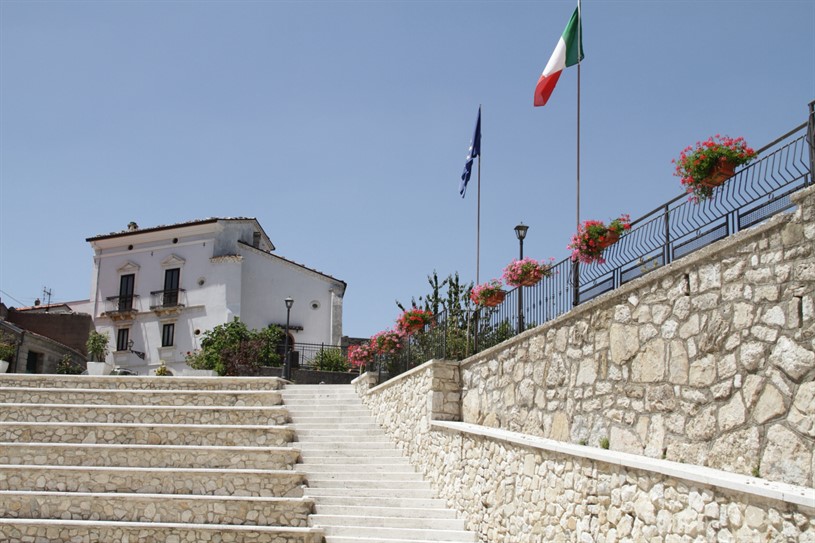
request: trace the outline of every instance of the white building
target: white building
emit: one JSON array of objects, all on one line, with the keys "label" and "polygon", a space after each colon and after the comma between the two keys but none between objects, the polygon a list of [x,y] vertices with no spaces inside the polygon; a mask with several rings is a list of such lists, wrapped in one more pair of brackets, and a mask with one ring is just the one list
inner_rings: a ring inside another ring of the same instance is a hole
[{"label": "white building", "polygon": [[274,323],[284,328],[287,314],[284,298],[291,297],[294,301],[290,316],[290,342],[339,345],[342,337],[342,300],[347,286],[343,281],[273,254],[274,246],[255,218],[212,218],[164,226],[140,229],[133,223],[124,231],[87,238],[95,252],[90,301],[71,304],[74,311],[90,313],[98,332],[108,333],[112,352],[106,362],[134,370],[142,375],[151,374],[162,360],[176,374],[186,369],[185,354],[200,347],[201,333],[239,317],[250,329],[260,329]]}]

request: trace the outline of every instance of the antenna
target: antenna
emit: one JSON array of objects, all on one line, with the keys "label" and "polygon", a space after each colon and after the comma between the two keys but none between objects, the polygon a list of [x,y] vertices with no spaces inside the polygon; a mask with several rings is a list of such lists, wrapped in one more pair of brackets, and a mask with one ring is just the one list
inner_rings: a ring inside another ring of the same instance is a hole
[{"label": "antenna", "polygon": [[45,311],[48,312],[51,301],[52,290],[44,286],[42,291],[43,297],[45,301]]}]

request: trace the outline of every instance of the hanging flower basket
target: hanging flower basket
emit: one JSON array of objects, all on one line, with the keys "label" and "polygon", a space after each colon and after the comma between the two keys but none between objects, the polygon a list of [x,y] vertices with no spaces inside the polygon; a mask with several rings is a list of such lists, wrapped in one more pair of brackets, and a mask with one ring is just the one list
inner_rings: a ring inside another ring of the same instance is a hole
[{"label": "hanging flower basket", "polygon": [[494,279],[486,283],[477,286],[472,289],[470,296],[471,300],[477,305],[489,307],[495,307],[504,301],[506,294],[500,281]]},{"label": "hanging flower basket", "polygon": [[552,272],[552,268],[551,263],[539,262],[529,258],[525,258],[522,260],[514,260],[504,269],[503,278],[508,285],[516,287],[526,287],[533,286],[539,282],[542,278],[551,276]]},{"label": "hanging flower basket", "polygon": [[724,158],[720,158],[713,167],[708,176],[700,181],[700,184],[706,187],[714,188],[723,184],[724,182],[735,174],[736,163],[730,159]]},{"label": "hanging flower basket", "polygon": [[623,233],[630,229],[630,217],[626,214],[614,220],[608,225],[596,220],[589,220],[582,222],[568,247],[572,252],[572,260],[587,264],[596,263],[600,264],[605,263],[602,251],[618,241]]},{"label": "hanging flower basket", "polygon": [[735,139],[717,134],[703,142],[697,142],[695,147],[689,146],[682,151],[678,159],[672,161],[676,165],[675,176],[680,177],[682,185],[691,196],[691,200],[697,203],[702,200],[712,197],[714,188],[720,185],[735,174],[735,167],[741,165],[749,163],[756,155],[755,151],[740,137]]},{"label": "hanging flower basket", "polygon": [[365,344],[348,346],[348,359],[353,368],[368,367],[372,361],[375,354],[371,348],[370,344],[366,343]]},{"label": "hanging flower basket", "polygon": [[386,330],[376,334],[370,338],[370,347],[374,353],[379,355],[394,354],[401,348],[402,342],[402,337],[398,332],[391,330]]},{"label": "hanging flower basket", "polygon": [[427,326],[432,324],[434,319],[433,313],[428,310],[414,308],[404,311],[397,321],[397,330],[407,335],[411,335],[423,330]]}]

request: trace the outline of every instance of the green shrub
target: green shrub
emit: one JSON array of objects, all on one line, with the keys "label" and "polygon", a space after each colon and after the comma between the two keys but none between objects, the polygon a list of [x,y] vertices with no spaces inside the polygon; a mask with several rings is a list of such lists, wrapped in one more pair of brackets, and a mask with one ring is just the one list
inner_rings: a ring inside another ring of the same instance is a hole
[{"label": "green shrub", "polygon": [[281,362],[281,356],[275,351],[284,333],[276,326],[270,326],[262,330],[249,330],[247,326],[236,317],[232,322],[217,326],[211,330],[204,332],[200,350],[187,353],[186,362],[192,369],[212,370],[221,375],[253,375],[258,373],[258,365],[279,366]]},{"label": "green shrub", "polygon": [[99,333],[93,330],[89,335],[86,344],[87,353],[91,361],[103,361],[108,353],[109,336],[105,333]]},{"label": "green shrub", "polygon": [[75,363],[73,359],[70,355],[67,354],[62,357],[61,361],[57,364],[56,369],[56,374],[77,375],[81,374],[84,370],[79,364]]},{"label": "green shrub", "polygon": [[350,368],[349,362],[339,349],[334,349],[330,348],[320,350],[312,361],[319,371],[342,372],[347,372]]}]

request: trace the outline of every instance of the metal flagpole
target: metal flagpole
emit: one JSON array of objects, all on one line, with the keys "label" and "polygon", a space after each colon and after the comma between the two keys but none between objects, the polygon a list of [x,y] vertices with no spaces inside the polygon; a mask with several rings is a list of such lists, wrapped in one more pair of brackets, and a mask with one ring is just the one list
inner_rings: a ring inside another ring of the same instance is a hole
[{"label": "metal flagpole", "polygon": [[[576,227],[579,231],[580,221],[580,97],[581,75],[581,67],[580,63],[582,50],[582,12],[580,0],[577,1],[578,19],[577,31],[578,35],[577,46],[577,140],[577,154],[576,185]],[[573,306],[577,306],[579,302],[579,262],[574,260],[572,269],[573,275]]]}]

